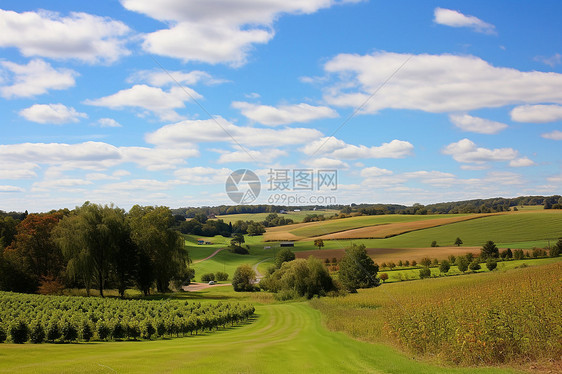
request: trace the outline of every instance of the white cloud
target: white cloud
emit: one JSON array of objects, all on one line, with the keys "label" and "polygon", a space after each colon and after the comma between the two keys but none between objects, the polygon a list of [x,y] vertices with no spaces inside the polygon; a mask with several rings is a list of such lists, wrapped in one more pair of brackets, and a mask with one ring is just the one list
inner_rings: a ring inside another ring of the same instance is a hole
[{"label": "white cloud", "polygon": [[219,184],[225,184],[227,177],[232,173],[232,169],[224,168],[217,169],[209,167],[193,167],[191,168],[184,168],[176,170],[174,174],[179,180],[187,182],[194,185]]},{"label": "white cloud", "polygon": [[122,127],[122,125],[115,120],[111,118],[102,118],[97,121],[100,127]]},{"label": "white cloud", "polygon": [[226,80],[214,78],[207,72],[196,70],[188,72],[180,71],[168,71],[142,70],[132,75],[127,81],[130,83],[146,82],[151,85],[161,87],[171,84],[194,85],[200,83],[211,85],[219,84],[227,82]]},{"label": "white cloud", "polygon": [[245,126],[237,126],[219,117],[212,120],[188,120],[164,126],[154,132],[150,133],[145,136],[145,140],[149,143],[161,146],[172,146],[176,147],[185,144],[204,142],[228,142],[234,144],[238,143],[252,147],[271,146],[279,146],[309,143],[323,135],[316,129],[298,128],[268,129]]},{"label": "white cloud", "polygon": [[557,130],[551,131],[553,132],[541,134],[541,138],[542,137],[546,139],[557,140],[562,140],[562,131]]},{"label": "white cloud", "polygon": [[325,157],[315,158],[316,159],[305,160],[303,163],[310,167],[317,168],[334,168],[345,169],[350,166],[346,163],[337,159]]},{"label": "white cloud", "polygon": [[124,37],[131,31],[124,23],[103,17],[83,13],[71,12],[68,17],[62,17],[59,13],[45,11],[20,13],[0,9],[0,47],[17,47],[24,56],[39,56],[57,59],[76,59],[90,63],[110,63],[130,53],[125,47]]},{"label": "white cloud", "polygon": [[465,138],[457,142],[450,144],[444,148],[442,152],[445,154],[450,155],[457,161],[463,163],[482,163],[492,161],[511,161],[518,157],[518,151],[511,148],[489,149],[481,147],[477,147],[475,143],[470,140]]},{"label": "white cloud", "polygon": [[20,187],[16,186],[8,185],[0,185],[0,193],[22,192],[24,192],[24,189]]},{"label": "white cloud", "polygon": [[562,183],[562,174],[554,176],[552,176],[547,178],[547,182],[548,181],[552,183]]},{"label": "white cloud", "polygon": [[50,90],[61,90],[66,89],[75,85],[75,76],[79,75],[75,71],[68,69],[55,69],[48,63],[39,59],[34,59],[27,63],[27,65],[23,65],[8,61],[0,61],[0,75],[4,74],[7,78],[6,80],[8,84],[0,87],[0,92],[3,97],[8,99],[19,97],[32,97],[46,93]]},{"label": "white cloud", "polygon": [[554,122],[562,120],[562,105],[526,105],[516,107],[512,110],[510,114],[512,120],[519,122],[538,123],[543,123]]},{"label": "white cloud", "polygon": [[27,179],[36,177],[37,173],[34,171],[40,166],[35,163],[29,162],[8,162],[6,161],[1,163],[0,170],[0,179],[6,180],[15,179]]},{"label": "white cloud", "polygon": [[35,104],[30,107],[24,109],[19,112],[19,115],[30,121],[43,124],[62,124],[74,122],[74,123],[79,122],[81,118],[87,118],[87,114],[78,112],[73,107],[68,107],[62,104]]},{"label": "white cloud", "polygon": [[51,179],[33,183],[31,190],[33,192],[45,192],[55,190],[69,190],[73,192],[80,191],[83,186],[91,185],[92,181],[74,178],[62,178],[60,179]]},{"label": "white cloud", "polygon": [[[44,174],[50,173],[51,178],[60,177],[63,171],[76,169],[89,170],[103,170],[124,163],[134,163],[141,167],[152,171],[159,170],[172,169],[184,163],[186,158],[199,156],[199,151],[193,147],[183,147],[179,148],[169,147],[157,147],[153,148],[141,147],[117,147],[103,142],[86,142],[75,144],[53,143],[25,143],[5,145],[0,145],[0,165],[7,163],[24,163],[43,164],[52,166]],[[125,176],[129,172],[122,170],[114,176]]]},{"label": "white cloud", "polygon": [[330,108],[325,106],[313,106],[304,103],[293,105],[282,105],[278,107],[254,104],[246,102],[233,102],[232,106],[237,109],[241,110],[242,114],[253,121],[269,126],[275,126],[296,123],[304,123],[325,118],[333,118],[338,117],[337,112]]},{"label": "white cloud", "polygon": [[129,10],[141,13],[158,20],[168,22],[171,27],[144,35],[143,48],[148,52],[180,59],[184,61],[199,61],[209,63],[228,63],[235,66],[243,65],[247,60],[247,55],[254,45],[268,43],[275,34],[272,24],[282,14],[311,14],[322,8],[327,8],[336,3],[357,2],[357,0],[344,0],[336,2],[335,0],[282,0],[227,2],[220,0],[199,0],[195,1],[167,0],[158,3],[148,0],[121,0],[122,5]]},{"label": "white cloud", "polygon": [[186,87],[187,95],[183,88],[173,87],[168,91],[160,89],[162,88],[143,85],[135,85],[128,89],[121,90],[114,94],[94,100],[86,100],[85,104],[110,108],[115,109],[121,109],[127,107],[140,108],[152,112],[164,121],[172,121],[181,119],[181,116],[176,113],[174,109],[185,108],[184,102],[189,101],[194,98],[198,99],[202,97],[193,90]]},{"label": "white cloud", "polygon": [[[340,54],[326,63],[324,68],[327,73],[335,75],[337,80],[332,86],[325,89],[324,98],[329,105],[358,108],[363,104],[362,113],[374,113],[386,108],[419,110],[436,113],[445,112],[466,112],[481,108],[520,104],[535,104],[544,102],[562,103],[562,74],[539,72],[523,72],[512,68],[494,67],[487,62],[474,56],[436,55],[423,54],[417,55],[383,52],[378,52],[368,55]],[[369,100],[370,96],[408,59],[402,69],[378,91],[374,100]]]},{"label": "white cloud", "polygon": [[561,63],[562,63],[562,55],[558,53],[557,53],[552,56],[548,57],[542,56],[538,56],[533,59],[536,61],[538,61],[550,66],[553,67]]},{"label": "white cloud", "polygon": [[520,158],[514,159],[509,162],[509,166],[514,167],[524,167],[536,165],[535,162],[530,159],[526,157],[524,157]]},{"label": "white cloud", "polygon": [[408,142],[395,139],[388,143],[384,143],[379,146],[373,146],[369,147],[364,145],[359,146],[348,144],[339,139],[331,137],[330,138],[324,137],[306,145],[301,149],[306,155],[323,154],[328,155],[333,158],[340,159],[376,158],[403,158],[412,154],[414,146]]},{"label": "white cloud", "polygon": [[390,170],[384,169],[376,167],[369,167],[362,169],[360,173],[361,176],[367,178],[384,176],[385,175],[390,175],[394,173]]},{"label": "white cloud", "polygon": [[266,149],[264,150],[239,150],[231,152],[226,152],[222,154],[219,158],[218,163],[241,162],[248,162],[269,163],[279,157],[287,155],[287,152],[282,150],[276,149]]},{"label": "white cloud", "polygon": [[434,11],[434,21],[435,23],[452,27],[467,27],[472,29],[475,31],[488,34],[495,34],[495,26],[485,22],[474,16],[469,16],[465,15],[458,11],[447,9],[437,7]]},{"label": "white cloud", "polygon": [[450,121],[457,127],[464,131],[485,134],[495,134],[507,128],[509,126],[503,123],[489,120],[477,117],[474,117],[467,114],[450,114],[449,117]]},{"label": "white cloud", "polygon": [[151,179],[135,179],[127,181],[105,184],[100,189],[93,191],[96,193],[106,193],[111,194],[115,192],[132,191],[155,191],[166,190],[171,188],[177,184],[173,181],[163,181]]}]

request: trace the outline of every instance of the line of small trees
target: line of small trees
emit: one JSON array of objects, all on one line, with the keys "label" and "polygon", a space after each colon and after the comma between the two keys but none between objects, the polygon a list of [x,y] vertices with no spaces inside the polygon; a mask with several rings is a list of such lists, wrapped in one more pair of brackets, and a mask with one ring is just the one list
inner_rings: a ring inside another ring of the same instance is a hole
[{"label": "line of small trees", "polygon": [[112,205],[100,205],[87,202],[71,211],[62,211],[45,214],[30,214],[16,226],[9,245],[5,248],[0,248],[0,290],[31,293],[35,292],[54,293],[66,287],[84,287],[89,296],[91,288],[97,288],[102,297],[107,287],[117,288],[122,297],[127,288],[136,287],[147,295],[154,286],[159,293],[167,291],[172,283],[177,287],[192,278],[193,274],[188,267],[190,261],[181,235],[173,229],[174,219],[168,207],[145,207],[134,205],[128,213]]}]

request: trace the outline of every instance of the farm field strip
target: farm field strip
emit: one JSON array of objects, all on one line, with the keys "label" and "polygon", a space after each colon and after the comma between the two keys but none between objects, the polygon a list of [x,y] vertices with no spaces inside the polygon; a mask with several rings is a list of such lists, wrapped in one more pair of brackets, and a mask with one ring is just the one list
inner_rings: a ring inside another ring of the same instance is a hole
[{"label": "farm field strip", "polygon": [[8,373],[49,373],[72,372],[82,373],[105,372],[144,373],[164,372],[231,373],[294,373],[298,372],[347,373],[494,373],[515,373],[513,370],[494,368],[444,368],[413,360],[390,347],[382,344],[373,344],[357,341],[343,334],[332,332],[323,327],[321,313],[305,303],[291,303],[256,306],[257,317],[254,323],[216,332],[212,334],[166,340],[138,342],[111,342],[107,343],[22,345],[5,344],[0,347],[0,371]]}]

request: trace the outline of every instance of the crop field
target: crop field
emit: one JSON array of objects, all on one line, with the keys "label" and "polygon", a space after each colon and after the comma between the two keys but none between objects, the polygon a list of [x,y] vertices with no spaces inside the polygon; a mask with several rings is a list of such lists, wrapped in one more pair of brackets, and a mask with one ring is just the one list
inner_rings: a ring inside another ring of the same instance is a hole
[{"label": "crop field", "polygon": [[273,240],[303,240],[309,238],[315,237],[357,229],[382,225],[386,225],[423,221],[446,218],[451,219],[459,217],[467,217],[474,218],[475,215],[448,215],[444,217],[443,215],[380,215],[378,216],[365,216],[353,217],[324,221],[303,223],[299,224],[269,228],[264,236],[264,240],[268,241]]},{"label": "crop field", "polygon": [[442,367],[415,360],[384,344],[373,344],[357,341],[341,333],[331,332],[323,326],[321,313],[304,303],[257,305],[255,318],[252,323],[219,330],[213,333],[174,339],[153,341],[96,342],[92,343],[24,345],[0,344],[0,371],[8,373],[59,373],[64,372],[89,373],[112,372],[141,373],[172,372],[183,373],[294,373],[300,372],[323,373],[414,373],[418,374],[451,373],[467,374],[476,373],[492,374],[515,373],[515,370],[495,368],[464,368]]},{"label": "crop field", "polygon": [[[507,272],[496,271],[485,274],[442,278],[384,285],[375,289],[362,290],[357,294],[341,299],[323,299],[314,301],[313,305],[325,314],[328,327],[360,339],[375,342],[388,340],[413,353],[444,362],[473,365],[485,365],[491,362],[520,363],[536,360],[557,360],[562,353],[562,317],[559,312],[562,307],[562,285],[561,281],[562,263],[558,262],[553,264],[512,270]],[[354,316],[353,320],[348,317],[351,312]]]}]

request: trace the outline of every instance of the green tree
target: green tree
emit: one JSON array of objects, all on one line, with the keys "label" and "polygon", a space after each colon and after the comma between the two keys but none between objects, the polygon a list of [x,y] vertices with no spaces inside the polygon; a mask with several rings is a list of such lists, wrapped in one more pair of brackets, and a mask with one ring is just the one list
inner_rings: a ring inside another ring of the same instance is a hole
[{"label": "green tree", "polygon": [[460,237],[457,237],[454,244],[457,246],[459,246],[463,244],[463,242]]},{"label": "green tree", "polygon": [[250,291],[254,291],[255,287],[254,285],[256,281],[256,274],[250,265],[246,264],[242,264],[235,270],[232,282],[233,287],[236,292]]},{"label": "green tree", "polygon": [[474,261],[470,263],[469,268],[471,271],[475,272],[481,269],[481,267],[478,261],[474,260]]},{"label": "green tree", "polygon": [[131,229],[131,235],[140,252],[139,256],[140,262],[137,283],[144,293],[148,294],[151,285],[155,281],[158,293],[168,291],[170,281],[175,280],[184,281],[188,276],[187,267],[190,262],[188,253],[184,247],[184,240],[178,232],[173,229],[174,220],[171,210],[167,207],[143,207],[136,205],[131,208],[128,216]]},{"label": "green tree", "polygon": [[499,256],[499,251],[497,247],[493,241],[487,241],[483,246],[481,249],[481,253],[480,257],[483,259],[492,258],[498,258]]},{"label": "green tree", "polygon": [[435,240],[431,242],[431,247],[438,247],[437,240],[436,242]]},{"label": "green tree", "polygon": [[379,269],[374,263],[372,259],[368,256],[364,244],[358,245],[352,244],[352,246],[346,249],[345,255],[339,263],[339,280],[348,291],[354,292],[359,288],[365,288],[374,287],[379,285],[379,280],[376,276]]},{"label": "green tree", "polygon": [[432,262],[430,258],[426,257],[424,257],[420,262],[421,265],[425,267],[429,267],[430,266]]},{"label": "green tree", "polygon": [[467,271],[469,263],[466,257],[464,256],[458,256],[455,263],[457,266],[459,271],[460,271],[463,273]]},{"label": "green tree", "polygon": [[218,281],[227,281],[229,277],[228,273],[219,271],[220,272],[216,272],[215,276]]},{"label": "green tree", "polygon": [[419,270],[419,275],[420,279],[423,279],[431,277],[431,271],[429,267],[425,266],[423,268]]},{"label": "green tree", "polygon": [[262,224],[255,222],[253,222],[249,224],[247,230],[247,234],[250,236],[256,236],[265,233],[265,228]]},{"label": "green tree", "polygon": [[446,273],[448,272],[450,268],[450,264],[448,260],[443,260],[440,265],[439,268],[440,272],[442,273]]},{"label": "green tree", "polygon": [[201,276],[201,281],[204,282],[214,281],[215,279],[215,274],[213,273],[206,273]]},{"label": "green tree", "polygon": [[274,261],[276,268],[280,268],[284,262],[287,262],[295,260],[296,256],[295,255],[290,249],[286,247],[282,247],[277,253]]},{"label": "green tree", "polygon": [[314,246],[318,247],[319,250],[321,250],[324,245],[323,239],[315,239],[314,244]]},{"label": "green tree", "polygon": [[28,340],[29,330],[27,323],[23,320],[19,320],[12,323],[9,327],[8,332],[11,339],[13,343],[18,344],[23,344]]},{"label": "green tree", "polygon": [[549,249],[549,256],[552,257],[558,257],[562,251],[562,239],[559,239],[557,243]]},{"label": "green tree", "polygon": [[236,246],[241,246],[241,244],[245,243],[245,239],[243,234],[239,233],[235,233],[233,236],[233,238],[231,241],[231,245]]},{"label": "green tree", "polygon": [[497,268],[497,261],[491,258],[488,258],[486,262],[486,268],[490,271],[491,271]]}]

